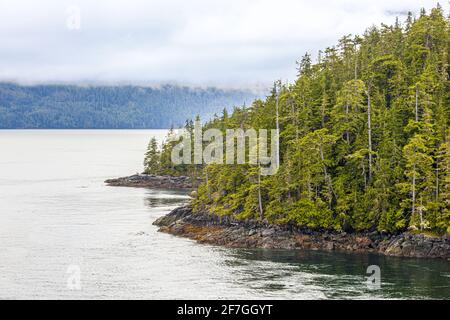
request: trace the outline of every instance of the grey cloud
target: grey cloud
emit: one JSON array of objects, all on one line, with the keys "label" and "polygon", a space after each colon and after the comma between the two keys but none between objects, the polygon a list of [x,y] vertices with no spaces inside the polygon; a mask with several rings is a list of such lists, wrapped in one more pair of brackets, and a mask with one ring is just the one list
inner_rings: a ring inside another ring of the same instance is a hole
[{"label": "grey cloud", "polygon": [[[253,86],[258,83],[270,84],[275,78],[292,79],[295,75],[295,61],[306,52],[316,54],[318,50],[334,44],[340,36],[350,33],[361,33],[372,24],[392,23],[397,15],[401,15],[410,10],[417,12],[422,6],[428,8],[435,4],[428,1],[348,0],[337,1],[281,0],[274,1],[262,0],[165,0],[91,1],[3,0],[0,7],[0,80],[14,80],[22,82],[90,82],[151,83],[174,82],[197,85],[242,86]],[[81,30],[69,30],[66,25],[68,6],[77,6],[81,12]]]}]

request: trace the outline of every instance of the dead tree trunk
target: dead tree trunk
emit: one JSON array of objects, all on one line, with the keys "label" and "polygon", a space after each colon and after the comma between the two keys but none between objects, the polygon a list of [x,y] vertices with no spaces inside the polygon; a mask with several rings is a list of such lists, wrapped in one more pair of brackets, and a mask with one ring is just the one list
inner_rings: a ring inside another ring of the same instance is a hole
[{"label": "dead tree trunk", "polygon": [[372,132],[371,113],[371,96],[370,98],[371,90],[371,86],[369,82],[369,84],[367,93],[368,99],[367,121],[368,129],[368,137],[369,157],[369,181],[371,180],[372,176]]}]

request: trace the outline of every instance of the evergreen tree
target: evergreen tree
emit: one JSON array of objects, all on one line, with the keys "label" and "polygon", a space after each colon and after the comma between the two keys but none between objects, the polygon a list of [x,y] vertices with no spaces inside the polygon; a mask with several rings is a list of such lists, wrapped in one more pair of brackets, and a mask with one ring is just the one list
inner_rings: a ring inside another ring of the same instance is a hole
[{"label": "evergreen tree", "polygon": [[147,152],[145,153],[144,166],[144,172],[148,174],[155,174],[159,173],[160,167],[161,166],[160,159],[160,153],[158,147],[157,141],[155,137],[153,137],[150,141],[147,148]]}]

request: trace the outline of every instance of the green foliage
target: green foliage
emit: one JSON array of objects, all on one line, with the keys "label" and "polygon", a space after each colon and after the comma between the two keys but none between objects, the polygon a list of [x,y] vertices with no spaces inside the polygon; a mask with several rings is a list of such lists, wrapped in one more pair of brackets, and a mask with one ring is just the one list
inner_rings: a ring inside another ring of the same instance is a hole
[{"label": "green foliage", "polygon": [[146,154],[145,153],[144,166],[144,172],[148,174],[155,174],[160,172],[161,166],[161,156],[158,147],[156,138],[153,137],[149,143]]},{"label": "green foliage", "polygon": [[204,177],[193,206],[198,210],[205,209],[221,215],[231,215],[243,219],[265,219],[273,223],[291,223],[312,228],[343,230],[382,230],[394,232],[409,228],[421,232],[442,233],[450,230],[450,138],[449,33],[449,23],[439,6],[428,15],[424,13],[414,21],[410,15],[403,28],[398,22],[393,26],[372,27],[361,37],[344,36],[336,47],[326,48],[314,65],[307,54],[298,64],[298,77],[294,84],[275,87],[265,101],[257,100],[249,107],[237,108],[231,113],[213,119],[206,126],[220,129],[237,128],[271,129],[276,127],[277,114],[280,128],[280,168],[274,176],[259,176],[259,167],[248,165],[209,165],[197,172]]}]

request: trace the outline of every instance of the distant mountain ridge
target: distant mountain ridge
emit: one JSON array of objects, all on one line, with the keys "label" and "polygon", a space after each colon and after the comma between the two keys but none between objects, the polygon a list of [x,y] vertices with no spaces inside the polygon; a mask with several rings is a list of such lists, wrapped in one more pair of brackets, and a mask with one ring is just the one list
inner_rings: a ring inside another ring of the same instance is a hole
[{"label": "distant mountain ridge", "polygon": [[207,88],[192,88],[184,86],[170,85],[164,85],[157,87],[127,86],[101,86],[53,85],[22,85],[4,82],[0,84],[0,129],[31,129],[36,128],[59,129],[137,129],[177,127],[184,124],[185,120],[200,115],[202,119],[210,119],[215,113],[219,113],[225,108],[230,109],[234,106],[249,104],[258,97],[256,93],[246,90]]}]

